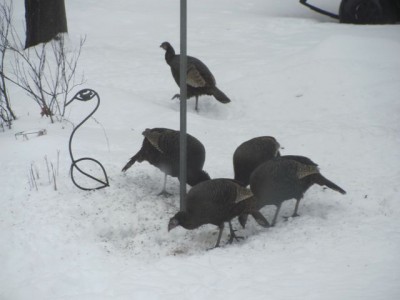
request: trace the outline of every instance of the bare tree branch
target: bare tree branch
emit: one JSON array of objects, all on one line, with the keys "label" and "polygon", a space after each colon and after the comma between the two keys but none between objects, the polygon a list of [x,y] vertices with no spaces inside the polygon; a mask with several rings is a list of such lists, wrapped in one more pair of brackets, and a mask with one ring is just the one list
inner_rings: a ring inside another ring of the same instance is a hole
[{"label": "bare tree branch", "polygon": [[11,107],[11,103],[7,89],[6,80],[4,76],[2,75],[5,67],[5,61],[6,53],[8,49],[9,45],[9,34],[12,27],[11,22],[12,8],[11,4],[4,3],[0,3],[0,73],[0,118],[1,126],[4,122],[10,129],[12,121],[16,119],[16,117]]}]

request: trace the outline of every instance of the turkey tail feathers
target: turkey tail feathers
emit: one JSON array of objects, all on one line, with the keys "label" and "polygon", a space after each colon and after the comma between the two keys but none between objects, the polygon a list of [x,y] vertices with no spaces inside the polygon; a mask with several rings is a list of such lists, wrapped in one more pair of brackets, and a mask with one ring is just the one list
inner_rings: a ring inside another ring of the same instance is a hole
[{"label": "turkey tail feathers", "polygon": [[213,87],[212,92],[211,90],[213,97],[214,95],[215,99],[222,103],[228,103],[232,101],[220,90],[216,87]]},{"label": "turkey tail feathers", "polygon": [[344,190],[340,187],[323,176],[321,175],[317,177],[319,177],[316,181],[316,183],[320,185],[324,185],[342,194],[346,194],[346,191]]},{"label": "turkey tail feathers", "polygon": [[137,160],[139,156],[140,152],[140,150],[138,153],[134,155],[122,169],[121,171],[124,172],[126,172]]}]

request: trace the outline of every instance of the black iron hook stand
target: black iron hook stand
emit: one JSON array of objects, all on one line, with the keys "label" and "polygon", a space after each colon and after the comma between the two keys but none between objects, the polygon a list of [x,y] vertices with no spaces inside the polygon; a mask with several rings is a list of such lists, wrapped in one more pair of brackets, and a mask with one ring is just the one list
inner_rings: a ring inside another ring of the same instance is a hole
[{"label": "black iron hook stand", "polygon": [[[67,104],[66,102],[65,107],[75,100],[84,101],[88,101],[96,97],[97,99],[97,104],[93,111],[82,121],[74,128],[71,134],[69,141],[69,151],[72,162],[70,170],[70,175],[73,183],[80,189],[89,191],[92,190],[96,190],[104,188],[109,186],[109,182],[107,174],[105,169],[101,163],[97,160],[89,157],[85,157],[75,160],[72,153],[72,140],[77,129],[91,117],[95,113],[98,108],[100,104],[100,98],[97,92],[93,90],[89,89],[80,90]],[[95,177],[82,170],[77,163],[82,161],[92,161],[98,164],[103,171],[105,180],[102,180]],[[100,184],[100,186],[93,188],[89,188],[79,185],[76,181],[74,177],[74,171],[75,169],[87,177],[92,179]]]}]

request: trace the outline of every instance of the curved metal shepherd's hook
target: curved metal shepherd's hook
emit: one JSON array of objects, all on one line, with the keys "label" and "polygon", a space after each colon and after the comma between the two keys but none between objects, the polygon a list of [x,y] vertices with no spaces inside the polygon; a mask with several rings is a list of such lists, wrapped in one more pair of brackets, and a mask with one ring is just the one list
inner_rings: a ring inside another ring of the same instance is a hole
[{"label": "curved metal shepherd's hook", "polygon": [[[78,128],[92,116],[98,108],[100,104],[100,98],[98,94],[94,90],[90,89],[83,89],[78,92],[72,99],[65,104],[65,108],[67,106],[75,100],[84,101],[89,101],[96,97],[97,99],[97,104],[93,111],[81,122],[74,128],[71,134],[69,141],[69,151],[72,162],[71,167],[71,178],[74,184],[79,188],[83,190],[95,190],[104,188],[109,186],[109,182],[107,174],[102,164],[98,161],[94,159],[89,157],[85,157],[75,160],[72,153],[72,140],[74,135]],[[77,163],[84,160],[88,161],[92,161],[98,164],[101,168],[104,174],[105,181],[99,179],[91,175],[79,168]],[[88,177],[101,184],[100,186],[93,188],[88,188],[80,186],[76,181],[74,177],[74,171],[75,169],[84,175]]]}]

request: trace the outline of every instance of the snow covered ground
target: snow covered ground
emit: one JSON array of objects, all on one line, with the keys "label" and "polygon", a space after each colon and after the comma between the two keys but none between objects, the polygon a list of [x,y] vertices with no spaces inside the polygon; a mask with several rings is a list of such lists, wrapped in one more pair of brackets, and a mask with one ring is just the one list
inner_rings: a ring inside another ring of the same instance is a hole
[{"label": "snow covered ground", "polygon": [[[296,1],[228,0],[188,1],[188,53],[204,61],[216,77],[218,85],[233,101],[222,105],[211,97],[201,97],[199,114],[194,111],[194,100],[188,101],[188,131],[204,143],[207,153],[205,168],[213,178],[233,177],[232,156],[237,146],[244,141],[260,135],[273,135],[283,147],[282,154],[306,155],[318,163],[322,173],[347,191],[345,196],[315,185],[307,193],[300,207],[301,217],[285,221],[281,217],[275,228],[263,229],[250,218],[246,229],[241,229],[235,220],[234,225],[246,239],[227,246],[228,230],[223,233],[223,247],[207,251],[216,241],[217,228],[209,224],[191,232],[180,228],[167,232],[168,219],[179,210],[179,181],[168,177],[167,188],[174,195],[168,198],[158,197],[164,174],[147,163],[135,164],[125,175],[119,170],[140,147],[144,128],[160,127],[179,128],[179,102],[169,100],[179,91],[164,60],[164,52],[158,45],[169,40],[179,53],[179,1],[131,0],[99,1],[67,0],[66,4],[70,44],[77,45],[81,36],[87,36],[80,64],[87,80],[85,87],[98,91],[102,102],[93,119],[86,122],[76,135],[73,146],[75,157],[89,156],[103,162],[110,179],[110,188],[92,192],[81,191],[74,186],[69,177],[68,139],[73,127],[69,122],[52,124],[41,116],[37,106],[21,90],[11,87],[12,105],[19,118],[11,129],[0,133],[0,188],[0,300],[189,299],[380,299],[391,300],[400,299],[400,156],[400,26],[365,26],[343,25],[310,11]],[[94,108],[95,102],[75,102],[68,107],[67,119],[76,125]],[[48,179],[45,157],[59,169],[56,192]],[[25,140],[13,136],[18,132],[46,128],[46,135]],[[38,190],[30,187],[28,178],[31,165],[39,173]],[[24,12],[23,3],[14,3],[17,23],[23,24]],[[281,216],[290,215],[295,205],[293,199],[283,204]],[[267,205],[261,212],[271,221],[275,208]]]}]

